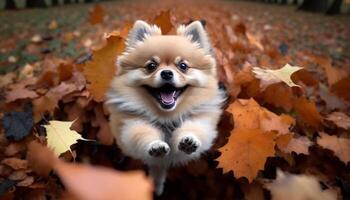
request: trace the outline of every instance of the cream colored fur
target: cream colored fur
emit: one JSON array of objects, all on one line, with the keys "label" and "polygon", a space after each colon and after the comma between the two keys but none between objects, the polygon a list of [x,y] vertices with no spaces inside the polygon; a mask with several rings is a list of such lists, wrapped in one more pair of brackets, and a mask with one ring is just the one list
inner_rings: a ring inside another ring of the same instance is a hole
[{"label": "cream colored fur", "polygon": [[[224,93],[218,89],[218,84],[215,59],[211,53],[211,47],[206,32],[200,23],[196,21],[187,26],[180,26],[176,35],[161,35],[159,28],[142,21],[137,21],[128,36],[126,51],[117,59],[117,73],[112,82],[108,95],[107,104],[111,113],[110,125],[118,145],[126,155],[143,160],[149,167],[149,173],[154,179],[158,196],[162,193],[167,169],[172,166],[186,163],[191,160],[196,159],[204,152],[209,149],[217,135],[216,127],[222,111],[221,106],[224,100]],[[147,85],[157,88],[163,84],[160,76],[160,72],[166,69],[174,73],[173,82],[178,87],[189,86],[176,101],[174,108],[167,110],[162,109],[156,99],[149,94],[142,86]],[[144,65],[152,59],[160,63],[158,67],[154,72],[147,72]],[[180,59],[188,63],[189,68],[186,72],[180,71],[176,64]],[[152,150],[159,153],[161,149],[161,156],[152,154]]]}]

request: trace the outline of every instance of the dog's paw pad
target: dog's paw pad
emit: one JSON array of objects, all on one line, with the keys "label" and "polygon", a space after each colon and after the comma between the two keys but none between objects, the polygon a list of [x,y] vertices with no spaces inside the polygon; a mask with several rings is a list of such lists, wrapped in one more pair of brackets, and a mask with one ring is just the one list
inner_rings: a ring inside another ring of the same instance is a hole
[{"label": "dog's paw pad", "polygon": [[148,152],[150,156],[157,157],[162,157],[168,154],[170,150],[170,148],[168,144],[162,141],[155,141],[149,144]]},{"label": "dog's paw pad", "polygon": [[196,137],[192,136],[184,136],[180,141],[178,147],[178,149],[186,153],[186,154],[190,154],[196,151],[200,145],[200,142]]}]

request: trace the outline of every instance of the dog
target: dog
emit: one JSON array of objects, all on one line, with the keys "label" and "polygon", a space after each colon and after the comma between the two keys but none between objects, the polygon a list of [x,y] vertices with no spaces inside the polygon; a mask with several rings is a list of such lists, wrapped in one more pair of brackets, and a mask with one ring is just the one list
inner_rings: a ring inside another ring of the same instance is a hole
[{"label": "dog", "polygon": [[177,29],[175,35],[162,35],[160,28],[155,25],[151,25],[138,19],[134,24],[127,37],[125,51],[117,58],[116,65],[117,71],[108,91],[106,104],[110,112],[110,127],[118,145],[125,154],[131,157],[142,160],[148,167],[150,175],[153,179],[155,184],[155,192],[158,196],[162,194],[168,167],[184,164],[200,157],[200,155],[210,149],[214,140],[217,136],[217,126],[222,110],[222,106],[225,100],[225,92],[219,88],[215,57],[206,31],[200,21],[195,21],[187,25],[180,25]]}]

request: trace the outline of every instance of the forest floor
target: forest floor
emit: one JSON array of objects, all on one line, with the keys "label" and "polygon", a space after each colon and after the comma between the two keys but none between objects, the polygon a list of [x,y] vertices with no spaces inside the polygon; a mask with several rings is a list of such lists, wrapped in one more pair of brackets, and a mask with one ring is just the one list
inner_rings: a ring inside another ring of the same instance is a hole
[{"label": "forest floor", "polygon": [[[174,27],[199,19],[204,20],[217,57],[220,79],[227,87],[230,97],[229,105],[238,105],[237,99],[255,99],[262,109],[267,109],[279,115],[285,114],[294,118],[293,127],[287,127],[290,131],[289,136],[297,141],[302,137],[310,141],[288,149],[276,145],[273,156],[266,156],[261,169],[257,169],[255,182],[249,184],[246,178],[251,182],[247,175],[237,176],[231,172],[223,174],[222,166],[227,171],[220,163],[220,147],[225,146],[233,126],[232,113],[236,124],[235,111],[226,111],[219,125],[219,137],[213,148],[200,159],[188,165],[171,169],[165,187],[164,193],[159,199],[267,199],[274,195],[264,185],[263,179],[275,180],[277,167],[287,172],[317,176],[323,190],[329,189],[335,192],[338,197],[350,195],[349,154],[347,147],[341,154],[333,147],[322,144],[318,138],[326,133],[332,137],[345,139],[344,145],[350,144],[349,119],[345,117],[345,124],[339,125],[337,120],[327,120],[335,112],[349,114],[350,95],[345,93],[349,90],[350,58],[350,17],[346,15],[325,16],[321,14],[298,11],[294,6],[284,6],[269,4],[238,1],[115,1],[101,2],[97,8],[94,4],[78,4],[42,9],[29,9],[0,12],[0,97],[2,113],[0,117],[4,118],[12,113],[30,113],[31,122],[30,131],[23,136],[3,130],[6,124],[1,125],[0,140],[0,198],[17,199],[61,198],[65,188],[55,173],[45,177],[33,169],[27,155],[28,144],[34,140],[44,143],[46,134],[42,126],[50,120],[72,121],[79,118],[72,128],[86,138],[98,140],[95,142],[79,142],[74,148],[75,161],[111,167],[123,171],[146,168],[142,163],[125,156],[121,152],[115,145],[111,145],[111,138],[100,131],[109,132],[107,124],[108,115],[103,108],[103,100],[96,98],[88,86],[91,81],[83,69],[96,51],[106,44],[105,34],[118,29],[122,34],[136,20],[141,19],[151,22],[162,11],[170,11],[170,17],[162,16],[160,24],[171,27],[170,33],[174,32]],[[290,88],[282,84],[263,90],[259,86],[259,80],[250,72],[251,67],[264,67],[272,69],[279,69],[287,63],[305,68],[293,80],[300,84],[302,89]],[[67,161],[72,161],[72,155],[68,152],[62,156]],[[52,93],[56,101],[44,99]],[[26,107],[28,103],[33,106],[29,112]],[[25,167],[18,167],[18,162],[25,163]],[[66,83],[72,87],[63,88],[62,83]],[[15,164],[11,164],[10,159],[17,159]],[[74,68],[73,72],[64,66]],[[277,138],[272,139],[278,145]]]}]

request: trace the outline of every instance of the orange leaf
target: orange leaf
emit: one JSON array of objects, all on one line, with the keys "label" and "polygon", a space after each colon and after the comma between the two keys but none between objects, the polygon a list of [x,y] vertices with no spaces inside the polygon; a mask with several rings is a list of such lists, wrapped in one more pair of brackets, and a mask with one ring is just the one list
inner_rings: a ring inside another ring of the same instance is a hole
[{"label": "orange leaf", "polygon": [[315,103],[309,101],[304,97],[300,97],[294,101],[294,108],[300,116],[305,123],[314,128],[318,128],[320,125],[322,121],[322,118],[316,108]]},{"label": "orange leaf", "polygon": [[286,111],[290,111],[292,109],[293,105],[293,98],[292,89],[286,85],[282,83],[276,83],[278,84],[273,84],[269,86],[262,92],[261,97],[268,103],[273,105],[277,107],[281,107],[285,109]]},{"label": "orange leaf", "polygon": [[233,170],[236,178],[242,177],[246,177],[250,183],[256,176],[259,170],[263,169],[268,156],[274,156],[275,151],[274,148],[275,144],[274,140],[275,134],[270,132],[266,133],[261,132],[259,129],[252,129],[242,128],[240,129],[234,129],[231,133],[228,143],[220,149],[221,155],[218,159],[219,163],[218,167],[223,168],[223,171],[226,172]]},{"label": "orange leaf", "polygon": [[99,101],[97,102],[103,101],[107,89],[108,89],[110,82],[115,74],[115,62],[117,55],[121,53],[124,49],[124,40],[120,36],[116,35],[112,35],[107,38],[107,44],[102,48],[100,50],[94,51],[92,61],[90,61],[85,65],[83,73],[88,82],[90,82],[88,89],[93,96],[94,100]]},{"label": "orange leaf", "polygon": [[90,16],[89,20],[90,24],[94,25],[97,24],[102,23],[105,15],[105,11],[103,7],[99,5],[95,5],[90,11],[90,13],[89,11]]},{"label": "orange leaf", "polygon": [[227,111],[233,114],[235,126],[235,128],[242,128],[255,129],[260,128],[263,132],[272,131],[277,131],[281,134],[285,134],[289,133],[289,127],[295,123],[293,118],[287,115],[283,115],[279,116],[273,113],[262,107],[253,99],[245,100],[239,99],[236,101],[227,108]]},{"label": "orange leaf", "polygon": [[152,199],[152,184],[151,180],[145,177],[144,173],[140,171],[128,172],[119,172],[115,170],[104,167],[96,166],[92,166],[81,164],[73,164],[62,161],[55,157],[49,149],[33,141],[29,146],[30,158],[37,166],[43,165],[47,168],[53,168],[59,176],[67,189],[69,191],[75,196],[80,199],[89,200],[111,200],[118,199],[122,200]]},{"label": "orange leaf", "polygon": [[157,15],[153,21],[153,24],[155,24],[161,28],[162,32],[162,34],[166,34],[170,32],[173,27],[171,20],[170,11],[171,10],[166,10],[168,11],[161,11],[159,15]]},{"label": "orange leaf", "polygon": [[285,148],[289,143],[292,140],[293,136],[292,134],[283,134],[285,135],[281,135],[276,138],[276,144],[279,149]]}]

